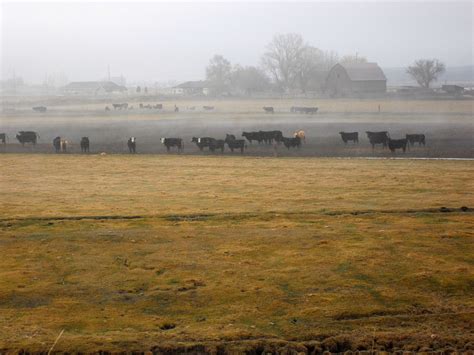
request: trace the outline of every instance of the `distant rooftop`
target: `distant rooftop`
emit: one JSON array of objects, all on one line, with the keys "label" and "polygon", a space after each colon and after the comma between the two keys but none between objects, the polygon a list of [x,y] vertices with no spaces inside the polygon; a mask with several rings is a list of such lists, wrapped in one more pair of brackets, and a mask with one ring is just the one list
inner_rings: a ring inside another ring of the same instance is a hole
[{"label": "distant rooftop", "polygon": [[386,78],[382,70],[377,63],[348,63],[346,64],[335,64],[337,65],[341,65],[345,70],[349,77],[353,81],[385,81]]},{"label": "distant rooftop", "polygon": [[195,89],[208,88],[209,86],[209,82],[205,81],[188,81],[186,82],[185,82],[176,86],[175,87],[175,88],[190,89]]},{"label": "distant rooftop", "polygon": [[80,82],[72,82],[62,88],[65,90],[97,90],[103,88],[107,92],[124,91],[128,90],[126,88],[115,83],[110,81],[84,81]]}]

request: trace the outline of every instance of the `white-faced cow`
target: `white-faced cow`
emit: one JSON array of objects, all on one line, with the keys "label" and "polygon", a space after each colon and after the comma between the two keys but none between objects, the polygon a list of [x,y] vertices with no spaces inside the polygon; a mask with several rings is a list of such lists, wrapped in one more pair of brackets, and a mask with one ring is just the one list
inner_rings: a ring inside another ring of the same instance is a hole
[{"label": "white-faced cow", "polygon": [[178,152],[179,152],[183,151],[184,147],[183,142],[181,138],[161,138],[161,143],[166,146],[167,152],[169,152],[171,147],[177,147]]},{"label": "white-faced cow", "polygon": [[134,137],[130,137],[127,142],[127,144],[129,151],[131,154],[135,154],[136,152],[136,138]]}]

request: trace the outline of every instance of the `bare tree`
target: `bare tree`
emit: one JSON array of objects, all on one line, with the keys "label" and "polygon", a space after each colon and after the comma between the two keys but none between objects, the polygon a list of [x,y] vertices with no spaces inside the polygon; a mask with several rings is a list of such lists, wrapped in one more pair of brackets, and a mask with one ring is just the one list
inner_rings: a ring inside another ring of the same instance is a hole
[{"label": "bare tree", "polygon": [[283,90],[287,91],[294,88],[297,83],[298,75],[302,53],[306,46],[301,35],[293,33],[283,34],[275,35],[270,43],[267,45],[266,50],[262,58],[262,65],[268,72],[272,78]]},{"label": "bare tree", "polygon": [[439,75],[445,72],[445,65],[441,62],[436,59],[422,59],[415,61],[414,66],[409,66],[406,71],[413,79],[415,79],[420,86],[425,88],[429,88],[431,82],[436,81]]},{"label": "bare tree", "polygon": [[212,85],[217,94],[221,94],[228,90],[230,84],[231,78],[231,63],[225,58],[221,55],[214,55],[210,60],[209,64],[206,69],[206,78]]},{"label": "bare tree", "polygon": [[250,96],[255,92],[263,91],[269,87],[269,79],[262,70],[256,67],[251,66],[243,67],[236,65],[232,73],[232,84],[233,88]]},{"label": "bare tree", "polygon": [[346,55],[341,58],[340,63],[344,64],[357,63],[367,63],[367,58],[363,56],[359,56],[357,53],[354,55]]},{"label": "bare tree", "polygon": [[318,81],[319,77],[324,71],[324,52],[319,49],[315,47],[309,46],[305,46],[301,53],[298,63],[298,69],[297,74],[299,87],[303,93],[306,93],[311,82]]}]

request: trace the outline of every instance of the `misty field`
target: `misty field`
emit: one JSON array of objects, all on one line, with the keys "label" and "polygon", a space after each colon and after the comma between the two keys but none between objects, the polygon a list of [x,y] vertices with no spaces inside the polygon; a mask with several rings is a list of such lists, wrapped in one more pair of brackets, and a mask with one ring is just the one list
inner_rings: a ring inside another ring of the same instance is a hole
[{"label": "misty field", "polygon": [[[131,97],[95,103],[92,99],[66,98],[46,98],[30,102],[26,99],[16,105],[11,98],[6,98],[3,106],[16,107],[14,112],[0,114],[1,132],[7,133],[9,140],[5,146],[0,145],[0,153],[53,153],[52,141],[56,135],[68,140],[68,152],[76,153],[80,151],[79,142],[82,136],[88,136],[91,142],[91,152],[124,153],[128,151],[126,143],[129,136],[137,137],[137,153],[156,154],[167,153],[160,141],[160,137],[181,137],[184,141],[184,155],[204,155],[191,141],[192,136],[201,137],[208,136],[221,139],[228,133],[241,137],[242,131],[281,130],[286,137],[301,129],[306,132],[306,141],[301,149],[288,151],[281,144],[276,151],[269,145],[248,144],[245,155],[258,156],[273,156],[364,157],[371,156],[386,157],[394,155],[387,149],[372,149],[364,131],[388,131],[393,139],[404,138],[406,134],[421,133],[426,135],[427,147],[414,147],[405,153],[399,152],[394,156],[417,157],[474,158],[474,147],[471,140],[474,135],[472,100],[405,100],[369,99],[365,100],[345,99],[304,99],[194,100],[166,99],[147,97],[141,99]],[[32,130],[38,132],[40,137],[36,146],[26,145],[22,147],[14,137],[19,130]],[[339,135],[340,131],[359,132],[360,145],[343,144]],[[290,114],[290,107],[295,105],[319,107],[318,113],[314,115]],[[133,110],[104,111],[104,107],[116,101],[128,101]],[[139,102],[163,103],[163,110],[138,110]],[[49,107],[46,113],[34,113],[30,106],[44,104]],[[275,114],[265,114],[262,106],[275,106]],[[202,105],[215,106],[214,111],[203,111]],[[175,104],[181,108],[179,113],[172,112]],[[227,147],[223,155],[231,155]]]},{"label": "misty field", "polygon": [[156,155],[25,155],[5,154],[0,156],[2,197],[0,229],[0,350],[48,351],[61,330],[65,330],[54,350],[73,352],[132,350],[238,352],[305,351],[310,352],[358,350],[473,350],[474,305],[473,246],[474,165],[472,161],[355,160],[343,159],[170,156]]}]

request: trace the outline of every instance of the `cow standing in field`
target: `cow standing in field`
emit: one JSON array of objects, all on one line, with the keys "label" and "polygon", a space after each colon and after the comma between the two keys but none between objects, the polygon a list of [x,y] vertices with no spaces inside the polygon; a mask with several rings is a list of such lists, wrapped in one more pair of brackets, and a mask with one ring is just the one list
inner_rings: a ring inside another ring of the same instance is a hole
[{"label": "cow standing in field", "polygon": [[221,139],[212,139],[209,145],[209,150],[213,152],[216,150],[220,149],[221,151],[221,153],[223,153],[225,148],[225,140]]},{"label": "cow standing in field", "polygon": [[128,103],[123,103],[117,104],[116,103],[112,104],[112,105],[114,109],[115,110],[119,109],[120,110],[125,109],[125,111],[128,107]]},{"label": "cow standing in field", "polygon": [[257,141],[259,144],[262,143],[263,139],[263,135],[261,131],[259,132],[243,132],[242,135],[244,137],[248,140],[251,145],[253,141]]},{"label": "cow standing in field", "polygon": [[272,144],[273,142],[274,141],[279,142],[278,143],[283,141],[283,135],[281,131],[277,130],[273,131],[259,131],[260,135],[261,134],[263,141],[267,144]]},{"label": "cow standing in field", "polygon": [[6,134],[7,133],[0,133],[0,140],[3,145],[6,145],[6,141],[8,137]]},{"label": "cow standing in field", "polygon": [[214,139],[210,137],[192,137],[192,138],[191,142],[196,144],[200,151],[203,151],[203,149],[210,146],[210,142]]},{"label": "cow standing in field", "polygon": [[24,146],[25,143],[31,143],[36,146],[37,140],[39,137],[38,133],[37,133],[33,131],[19,131],[17,135],[16,136],[17,140]]},{"label": "cow standing in field", "polygon": [[269,113],[273,114],[274,112],[274,108],[272,107],[263,107],[263,111],[264,109],[265,113]]},{"label": "cow standing in field", "polygon": [[31,108],[36,112],[38,112],[43,113],[47,111],[47,107],[43,106],[38,106]]},{"label": "cow standing in field", "polygon": [[175,113],[179,112],[179,107],[175,105],[174,108],[174,112],[177,112]]},{"label": "cow standing in field", "polygon": [[67,149],[68,141],[66,140],[61,139],[60,144],[61,149],[62,153],[67,153]]},{"label": "cow standing in field", "polygon": [[58,136],[53,139],[53,146],[55,150],[55,153],[60,153],[61,149],[61,138],[62,137]]},{"label": "cow standing in field", "polygon": [[290,137],[283,137],[283,143],[285,147],[289,150],[292,147],[300,148],[301,146],[301,140],[299,136],[295,136],[297,137],[288,138]]},{"label": "cow standing in field", "polygon": [[293,113],[312,114],[313,114],[317,113],[318,109],[318,107],[302,107],[294,106],[290,108],[290,112]]},{"label": "cow standing in field", "polygon": [[359,143],[358,136],[358,132],[339,132],[344,143],[347,144],[347,142],[352,141],[355,145],[355,143]]},{"label": "cow standing in field", "polygon": [[179,152],[183,151],[184,147],[183,143],[181,138],[161,138],[161,143],[166,146],[167,152],[169,152],[171,147],[177,147],[178,151]]},{"label": "cow standing in field", "polygon": [[245,140],[243,139],[238,139],[238,141],[235,137],[235,135],[232,135],[226,134],[226,137],[225,142],[228,146],[232,153],[234,150],[235,149],[240,149],[241,153],[242,154],[243,154],[245,146]]},{"label": "cow standing in field", "polygon": [[302,143],[305,143],[305,131],[303,130],[299,130],[294,132],[293,137],[299,137]]},{"label": "cow standing in field", "polygon": [[130,153],[133,154],[131,153],[135,154],[136,152],[136,138],[134,137],[130,137],[127,142],[127,145]]},{"label": "cow standing in field", "polygon": [[405,137],[405,139],[389,139],[388,142],[388,146],[391,152],[394,153],[395,153],[396,149],[402,149],[405,154],[407,147],[408,141]]},{"label": "cow standing in field", "polygon": [[425,135],[423,134],[406,134],[406,138],[411,146],[414,146],[415,143],[418,143],[420,147],[421,145],[425,146]]},{"label": "cow standing in field", "polygon": [[203,106],[203,109],[207,111],[211,111],[214,110],[214,106]]},{"label": "cow standing in field", "polygon": [[387,147],[388,141],[389,139],[389,135],[387,131],[376,132],[372,132],[368,131],[366,133],[370,143],[371,144],[373,149],[374,149],[376,144],[382,144],[383,148]]},{"label": "cow standing in field", "polygon": [[88,137],[82,137],[80,142],[81,152],[84,153],[89,153],[90,142]]}]

